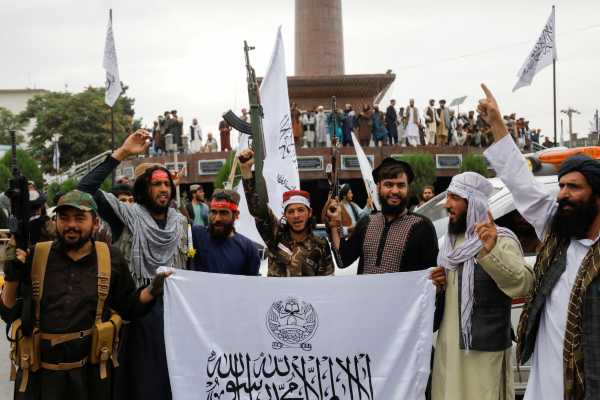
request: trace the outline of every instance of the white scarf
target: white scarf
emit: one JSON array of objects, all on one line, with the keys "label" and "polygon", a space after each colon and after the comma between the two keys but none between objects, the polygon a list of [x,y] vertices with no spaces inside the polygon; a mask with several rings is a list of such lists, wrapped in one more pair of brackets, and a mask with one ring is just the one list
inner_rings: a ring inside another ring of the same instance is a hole
[{"label": "white scarf", "polygon": [[[454,177],[447,191],[459,196],[468,201],[467,218],[467,228],[465,234],[465,241],[461,246],[454,248],[456,237],[448,232],[444,237],[438,257],[438,265],[449,271],[456,271],[462,264],[462,280],[460,306],[461,328],[465,349],[469,350],[471,342],[471,321],[474,299],[474,281],[475,259],[481,250],[483,246],[475,230],[475,224],[487,222],[488,218],[487,213],[489,209],[488,198],[493,192],[493,186],[482,176],[473,172],[465,172]],[[497,227],[498,237],[507,237],[513,239],[520,246],[519,241],[515,234],[507,228]]]}]

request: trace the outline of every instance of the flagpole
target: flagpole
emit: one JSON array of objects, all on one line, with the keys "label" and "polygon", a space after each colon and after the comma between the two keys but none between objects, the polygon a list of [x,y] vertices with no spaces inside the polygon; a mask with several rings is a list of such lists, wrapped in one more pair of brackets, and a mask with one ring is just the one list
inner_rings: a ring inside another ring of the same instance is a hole
[{"label": "flagpole", "polygon": [[[553,57],[553,95],[554,117],[554,143],[556,147],[557,141],[557,104],[556,97],[557,99],[556,92],[556,57]],[[553,5],[552,7],[553,11],[554,19],[556,19],[555,12],[555,6]],[[556,24],[554,20],[554,30],[556,30]],[[556,46],[556,43],[554,43],[554,46]],[[556,31],[553,32],[556,34]]]},{"label": "flagpole", "polygon": [[[114,114],[114,109],[111,105],[110,109],[111,121],[111,148],[114,153],[115,150],[115,135]],[[116,172],[113,168],[112,175],[112,185],[114,186],[116,178]]]}]

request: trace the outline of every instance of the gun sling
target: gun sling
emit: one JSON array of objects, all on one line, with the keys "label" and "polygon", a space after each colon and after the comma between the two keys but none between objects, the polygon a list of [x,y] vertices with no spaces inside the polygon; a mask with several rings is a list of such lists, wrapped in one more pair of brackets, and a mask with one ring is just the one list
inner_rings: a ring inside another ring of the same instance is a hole
[{"label": "gun sling", "polygon": [[[53,334],[39,331],[40,312],[43,295],[45,273],[52,242],[41,242],[36,244],[33,256],[31,273],[32,291],[35,309],[35,328],[32,336],[23,336],[21,332],[21,319],[14,322],[11,331],[11,338],[15,341],[11,353],[12,364],[11,379],[15,378],[16,374],[15,365],[19,366],[23,371],[22,381],[18,391],[25,392],[30,372],[35,372],[40,368],[55,371],[63,371],[84,367],[89,361],[93,364],[100,364],[100,378],[104,380],[107,376],[107,360],[111,360],[117,368],[116,355],[118,348],[118,336],[122,321],[116,313],[112,313],[109,321],[102,323],[102,316],[105,302],[108,296],[110,285],[111,269],[110,252],[106,243],[95,241],[95,247],[98,268],[97,279],[97,290],[98,298],[95,316],[95,323],[92,328],[77,332]],[[52,346],[83,338],[92,335],[92,346],[90,355],[76,362],[62,363],[47,363],[40,360],[40,339],[49,341]]]}]

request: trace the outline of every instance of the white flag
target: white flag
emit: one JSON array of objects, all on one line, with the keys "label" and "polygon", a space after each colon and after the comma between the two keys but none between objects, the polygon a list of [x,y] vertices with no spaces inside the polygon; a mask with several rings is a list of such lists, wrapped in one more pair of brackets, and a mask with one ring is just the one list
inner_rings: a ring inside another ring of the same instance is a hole
[{"label": "white flag", "polygon": [[58,172],[60,168],[60,152],[58,140],[54,142],[53,157],[53,166],[54,170]]},{"label": "white flag", "polygon": [[513,88],[513,92],[520,88],[531,84],[535,75],[545,67],[552,64],[557,58],[556,42],[555,37],[555,10],[553,8],[550,16],[538,40],[517,75],[519,79]]},{"label": "white flag", "polygon": [[103,67],[106,71],[106,83],[105,102],[108,106],[112,107],[120,95],[122,91],[118,68],[117,57],[112,27],[112,10],[110,10],[109,17],[109,21],[105,45],[103,61]]},{"label": "white flag", "polygon": [[300,188],[300,183],[297,165],[297,161],[290,114],[290,107],[285,64],[285,56],[281,28],[279,26],[275,45],[269,67],[260,88],[261,99],[264,112],[263,126],[265,139],[265,148],[266,156],[263,168],[263,172],[267,187],[270,208],[278,218],[283,215],[282,200],[283,193],[287,191]]},{"label": "white flag", "polygon": [[424,400],[429,371],[432,345],[435,290],[425,271],[355,277],[320,277],[308,279],[248,277],[177,270],[166,282],[164,298],[164,334],[170,382],[174,400],[259,399]]},{"label": "white flag", "polygon": [[352,139],[359,164],[361,172],[367,193],[371,197],[373,204],[377,210],[381,210],[378,194],[377,184],[376,184],[372,175],[373,170],[371,165],[368,159],[354,133],[355,132],[351,132]]}]

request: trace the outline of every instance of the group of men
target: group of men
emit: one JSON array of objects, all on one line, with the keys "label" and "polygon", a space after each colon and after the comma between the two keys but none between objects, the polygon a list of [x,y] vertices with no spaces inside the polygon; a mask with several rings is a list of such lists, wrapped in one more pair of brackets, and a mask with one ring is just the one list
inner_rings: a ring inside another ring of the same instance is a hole
[{"label": "group of men", "polygon": [[[510,352],[513,339],[510,317],[512,298],[527,298],[517,337],[519,362],[534,359],[525,399],[597,399],[600,395],[600,305],[598,301],[600,264],[600,163],[580,155],[566,161],[559,171],[559,192],[556,200],[537,184],[509,134],[492,93],[484,86],[486,95],[477,108],[496,141],[484,154],[512,193],[517,210],[534,227],[542,243],[535,267],[526,264],[519,240],[512,231],[496,225],[487,201],[494,189],[486,178],[471,171],[454,176],[449,186],[445,206],[449,216],[447,232],[439,244],[433,224],[427,218],[408,210],[408,195],[414,174],[409,164],[389,157],[372,171],[382,209],[375,212],[370,201],[364,210],[354,204],[350,187],[342,187],[340,199],[328,199],[324,213],[330,241],[313,234],[314,216],[308,191],[290,190],[283,195],[283,219],[278,219],[257,193],[252,149],[240,150],[239,161],[247,204],[265,244],[269,277],[329,276],[336,268],[346,268],[358,259],[358,275],[426,270],[437,289],[435,324],[438,334],[432,369],[430,394],[432,399],[513,399],[514,393]],[[165,267],[241,275],[258,275],[260,260],[256,245],[233,228],[239,213],[240,196],[233,190],[216,190],[207,207],[199,187],[194,188],[187,218],[172,205],[178,178],[161,165],[146,163],[136,166],[133,188],[115,187],[112,193],[100,191],[100,186],[124,158],[147,151],[150,135],[142,130],[130,135],[122,146],[86,176],[75,190],[58,199],[56,224],[57,240],[15,251],[15,259],[5,264],[5,285],[1,294],[0,315],[11,325],[12,360],[16,368],[15,399],[171,399],[164,344],[162,290],[165,278],[173,271],[158,268]],[[101,219],[111,227],[113,246],[105,246],[93,237]],[[115,312],[130,323],[119,324]]]}]

